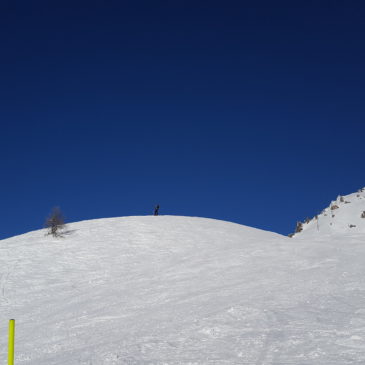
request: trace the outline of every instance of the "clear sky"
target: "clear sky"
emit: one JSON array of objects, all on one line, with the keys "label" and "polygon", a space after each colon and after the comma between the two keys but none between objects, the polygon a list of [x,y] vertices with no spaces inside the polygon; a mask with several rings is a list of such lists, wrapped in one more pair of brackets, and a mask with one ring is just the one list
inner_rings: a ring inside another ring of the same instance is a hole
[{"label": "clear sky", "polygon": [[0,123],[1,188],[0,239],[41,228],[52,206],[60,206],[68,221],[107,217],[152,214],[154,205],[160,203],[162,214],[212,217],[286,234],[293,230],[296,221],[315,214],[340,194],[350,193],[365,185],[364,150],[365,128],[365,6],[363,1],[119,1],[0,1]]}]

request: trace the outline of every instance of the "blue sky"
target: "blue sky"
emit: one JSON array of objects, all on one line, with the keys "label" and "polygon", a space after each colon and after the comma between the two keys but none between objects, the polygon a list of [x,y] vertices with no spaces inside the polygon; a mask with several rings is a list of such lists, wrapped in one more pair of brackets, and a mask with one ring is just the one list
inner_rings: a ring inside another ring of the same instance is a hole
[{"label": "blue sky", "polygon": [[0,73],[1,239],[40,228],[52,207],[59,205],[69,221],[118,216],[152,214],[154,205],[161,204],[161,214],[200,216],[221,219],[287,234],[293,230],[296,221],[315,214],[340,194],[350,193],[365,185],[365,171],[363,167],[365,78],[365,6],[361,2],[307,1],[208,2],[186,1],[54,1],[3,1],[0,5],[1,68]]}]

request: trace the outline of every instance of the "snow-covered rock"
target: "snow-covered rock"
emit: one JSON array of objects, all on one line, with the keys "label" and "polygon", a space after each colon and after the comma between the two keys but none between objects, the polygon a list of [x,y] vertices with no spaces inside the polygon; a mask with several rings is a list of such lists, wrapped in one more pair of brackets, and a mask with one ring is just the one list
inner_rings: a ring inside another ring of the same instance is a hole
[{"label": "snow-covered rock", "polygon": [[69,224],[64,239],[54,239],[42,230],[0,241],[0,363],[6,364],[7,319],[16,318],[16,364],[58,365],[95,364],[255,364],[340,365],[365,363],[365,252],[364,235],[334,235],[329,241],[324,235],[313,239],[290,238],[232,223],[202,218],[161,216],[102,219]]},{"label": "snow-covered rock", "polygon": [[309,222],[303,222],[302,225],[303,230],[295,235],[308,238],[323,235],[350,234],[365,234],[365,187],[357,192],[344,196],[338,196],[336,200],[332,201],[328,207],[324,209],[321,213],[312,218]]}]

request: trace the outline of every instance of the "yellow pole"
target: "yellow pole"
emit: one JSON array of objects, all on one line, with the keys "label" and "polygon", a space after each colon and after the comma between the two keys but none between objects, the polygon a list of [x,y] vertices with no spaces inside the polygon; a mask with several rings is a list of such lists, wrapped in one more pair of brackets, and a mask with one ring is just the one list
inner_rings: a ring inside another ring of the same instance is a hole
[{"label": "yellow pole", "polygon": [[8,353],[8,365],[14,365],[14,347],[15,329],[15,321],[16,320],[13,319],[9,320],[9,334]]}]

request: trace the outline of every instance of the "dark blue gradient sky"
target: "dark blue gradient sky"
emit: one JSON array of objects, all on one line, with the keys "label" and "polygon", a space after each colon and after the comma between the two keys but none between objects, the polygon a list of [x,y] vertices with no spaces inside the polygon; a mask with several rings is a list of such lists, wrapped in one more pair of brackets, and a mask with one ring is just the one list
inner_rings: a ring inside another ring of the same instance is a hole
[{"label": "dark blue gradient sky", "polygon": [[69,221],[116,216],[152,214],[154,204],[161,204],[161,214],[213,217],[287,234],[293,230],[296,221],[315,214],[340,194],[350,193],[365,185],[364,152],[365,124],[365,4],[359,1],[114,1],[1,1],[0,6],[1,67],[0,72],[0,123],[1,188],[0,239],[39,228],[52,207],[59,205]]}]

